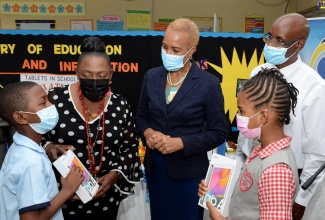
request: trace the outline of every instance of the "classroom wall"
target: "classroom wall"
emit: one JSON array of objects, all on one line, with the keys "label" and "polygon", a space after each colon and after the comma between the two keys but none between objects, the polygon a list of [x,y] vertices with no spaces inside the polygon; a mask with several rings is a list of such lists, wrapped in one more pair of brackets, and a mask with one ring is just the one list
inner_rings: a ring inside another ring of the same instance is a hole
[{"label": "classroom wall", "polygon": [[[160,18],[177,18],[185,16],[204,17],[212,17],[215,12],[217,16],[222,18],[222,32],[244,32],[244,20],[246,16],[253,15],[257,15],[264,16],[265,20],[265,31],[267,31],[274,20],[285,13],[286,7],[288,12],[298,12],[316,5],[317,1],[313,0],[290,0],[287,8],[287,2],[280,0],[193,0],[86,0],[78,2],[85,2],[86,16],[28,16],[0,15],[2,29],[15,29],[15,20],[22,20],[27,19],[31,20],[44,19],[48,20],[51,19],[56,20],[56,30],[70,30],[70,19],[93,19],[94,23],[94,27],[96,30],[96,20],[105,15],[115,15],[120,16],[121,20],[125,21],[126,17],[125,12],[129,9],[147,10],[151,11],[152,17],[152,21],[156,21]],[[55,0],[43,0],[42,2],[71,2],[73,1]],[[26,0],[22,2],[35,2],[35,0]]]},{"label": "classroom wall", "polygon": [[317,5],[318,0],[312,0],[314,1],[306,0],[296,0],[296,10],[297,12],[306,10],[307,9],[314,7]]}]

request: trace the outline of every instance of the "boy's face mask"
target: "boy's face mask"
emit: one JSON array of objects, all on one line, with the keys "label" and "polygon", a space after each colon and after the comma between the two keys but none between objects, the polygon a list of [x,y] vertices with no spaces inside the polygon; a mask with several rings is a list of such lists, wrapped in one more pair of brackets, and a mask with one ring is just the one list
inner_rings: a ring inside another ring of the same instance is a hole
[{"label": "boy's face mask", "polygon": [[36,112],[37,113],[30,112],[26,112],[22,111],[20,112],[31,114],[37,114],[40,119],[41,122],[37,123],[29,123],[29,126],[36,132],[40,134],[44,134],[51,130],[55,127],[58,122],[59,116],[56,108],[55,105],[52,105],[48,107]]}]

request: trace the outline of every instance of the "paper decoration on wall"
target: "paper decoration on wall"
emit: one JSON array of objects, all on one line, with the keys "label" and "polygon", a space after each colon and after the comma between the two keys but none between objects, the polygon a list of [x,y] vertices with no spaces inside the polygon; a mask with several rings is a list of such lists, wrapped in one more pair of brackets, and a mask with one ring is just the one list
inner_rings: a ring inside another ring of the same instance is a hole
[{"label": "paper decoration on wall", "polygon": [[170,22],[171,24],[171,22],[175,20],[171,18],[160,18],[159,17],[158,22],[154,22],[154,30],[157,31],[165,31],[167,28]]},{"label": "paper decoration on wall", "polygon": [[264,33],[264,17],[256,15],[257,16],[253,15],[254,16],[249,16],[245,17],[245,33]]},{"label": "paper decoration on wall", "polygon": [[150,30],[151,22],[151,18],[150,11],[140,10],[127,10],[127,18],[126,29],[129,30],[134,30],[138,31],[143,30],[141,31],[146,31]]},{"label": "paper decoration on wall", "polygon": [[102,31],[123,31],[124,29],[124,22],[122,21],[117,22],[103,21],[97,20],[97,30]]},{"label": "paper decoration on wall", "polygon": [[93,30],[93,20],[91,19],[75,19],[77,20],[71,19],[70,22],[70,29],[73,30]]},{"label": "paper decoration on wall", "polygon": [[98,21],[97,19],[97,30],[104,31],[123,31],[124,29],[124,22],[120,20],[120,18],[119,16],[109,15],[104,15],[106,16],[102,16]]},{"label": "paper decoration on wall", "polygon": [[85,15],[85,7],[83,2],[55,2],[51,3],[47,2],[29,2],[9,1],[1,1],[1,14],[20,15],[35,15],[40,16],[44,15],[47,16],[51,15],[56,16],[80,16]]},{"label": "paper decoration on wall", "polygon": [[106,21],[113,22],[117,22],[121,21],[119,16],[111,15],[106,15],[102,16],[99,20],[100,21]]},{"label": "paper decoration on wall", "polygon": [[53,30],[55,29],[55,25],[56,21],[54,20],[15,20],[16,28],[18,30]]}]

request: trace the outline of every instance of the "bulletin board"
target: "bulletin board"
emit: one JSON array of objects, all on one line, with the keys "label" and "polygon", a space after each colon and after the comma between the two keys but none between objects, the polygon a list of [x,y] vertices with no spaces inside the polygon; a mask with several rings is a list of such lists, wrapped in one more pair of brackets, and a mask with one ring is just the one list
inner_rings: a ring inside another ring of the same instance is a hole
[{"label": "bulletin board", "polygon": [[245,17],[245,33],[264,33],[264,25],[265,27],[264,17],[260,16],[249,16]]}]

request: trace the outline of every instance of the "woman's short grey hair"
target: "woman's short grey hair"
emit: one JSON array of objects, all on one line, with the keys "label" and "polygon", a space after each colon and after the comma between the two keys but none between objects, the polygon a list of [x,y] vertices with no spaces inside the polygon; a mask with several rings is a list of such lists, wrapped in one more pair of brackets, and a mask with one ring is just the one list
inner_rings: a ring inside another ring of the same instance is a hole
[{"label": "woman's short grey hair", "polygon": [[200,35],[198,27],[194,22],[188,19],[184,18],[180,18],[175,20],[169,24],[168,28],[172,28],[174,30],[178,31],[185,32],[189,33],[190,41],[190,46],[192,47],[196,47],[198,44]]}]

